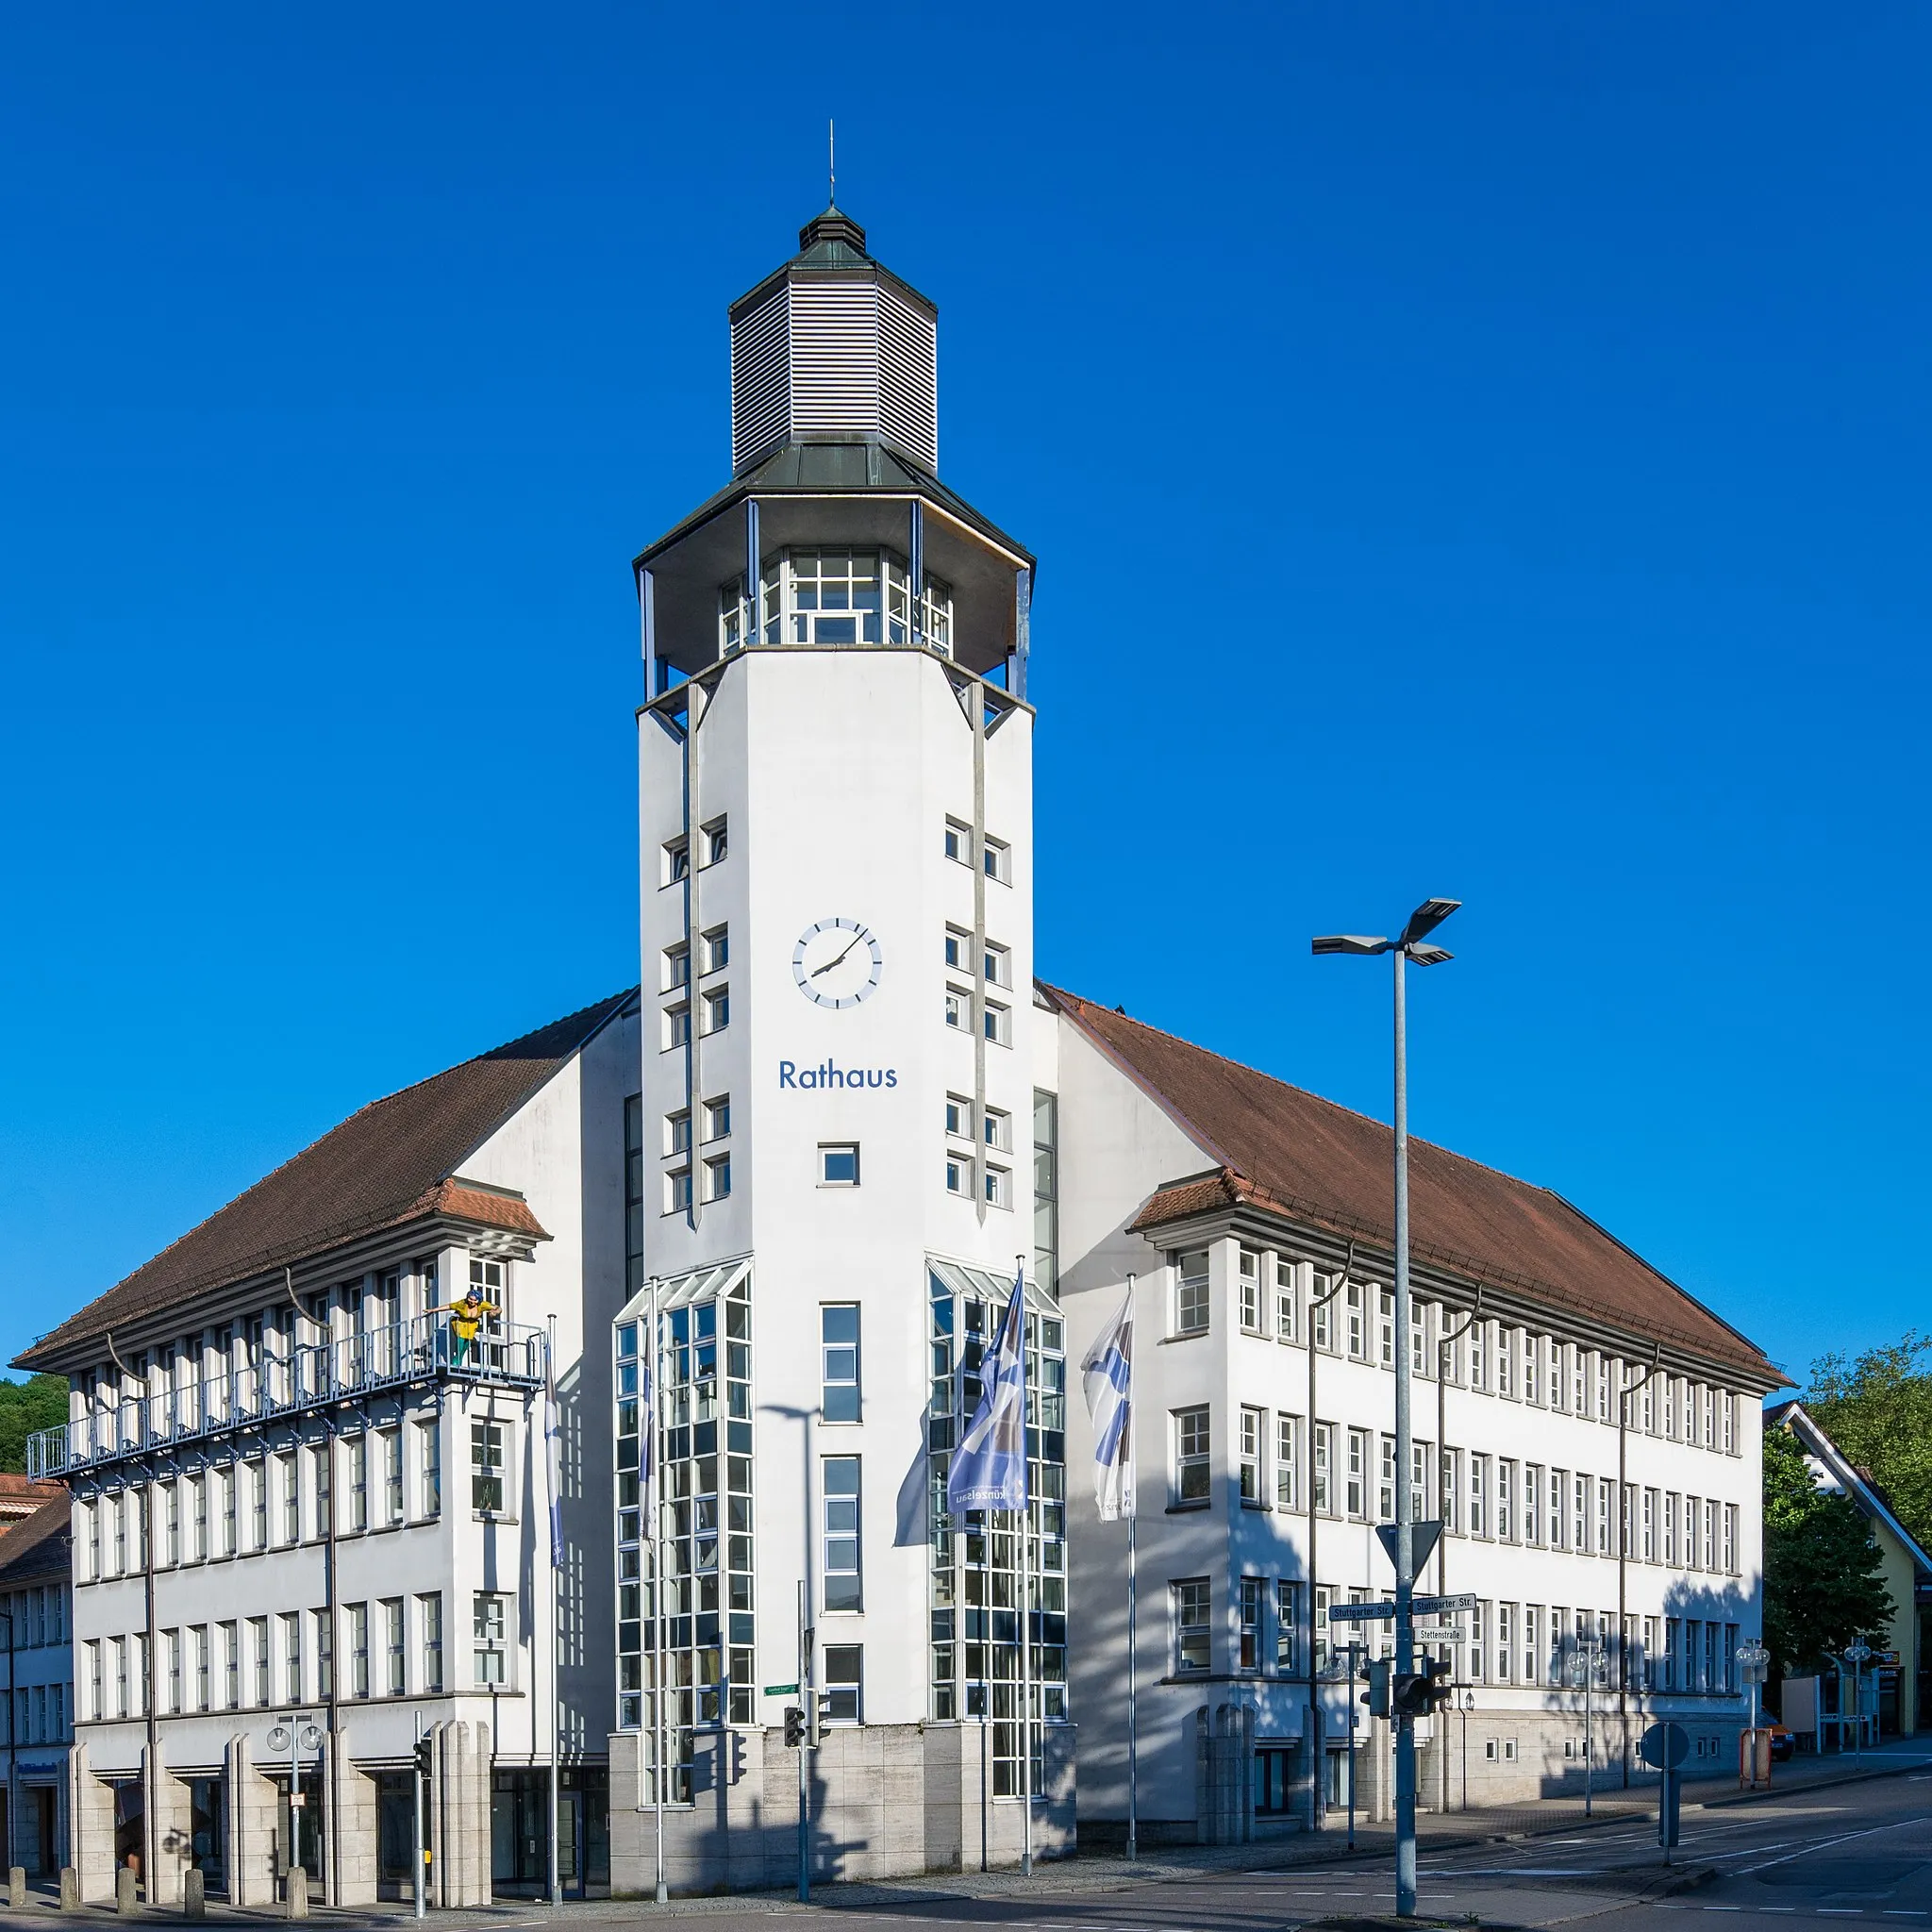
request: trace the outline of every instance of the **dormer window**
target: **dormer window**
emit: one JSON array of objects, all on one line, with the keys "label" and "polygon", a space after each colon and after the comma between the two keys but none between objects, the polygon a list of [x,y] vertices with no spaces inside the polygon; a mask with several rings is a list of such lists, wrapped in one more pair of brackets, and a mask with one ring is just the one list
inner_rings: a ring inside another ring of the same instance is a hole
[{"label": "dormer window", "polygon": [[720,589],[720,647],[727,655],[754,637],[759,642],[812,646],[921,645],[951,655],[952,593],[949,586],[929,575],[915,606],[907,565],[891,552],[791,549],[761,574],[758,613],[754,621],[741,574]]}]

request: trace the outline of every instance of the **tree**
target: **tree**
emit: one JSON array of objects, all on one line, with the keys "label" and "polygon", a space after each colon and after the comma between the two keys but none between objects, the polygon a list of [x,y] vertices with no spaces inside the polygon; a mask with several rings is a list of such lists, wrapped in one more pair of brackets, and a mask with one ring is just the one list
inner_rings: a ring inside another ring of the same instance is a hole
[{"label": "tree", "polygon": [[1911,1535],[1924,1544],[1932,1538],[1932,1370],[1924,1360],[1932,1348],[1932,1337],[1909,1331],[1898,1343],[1870,1349],[1848,1364],[1842,1355],[1829,1354],[1814,1361],[1805,1405],[1847,1458],[1871,1480]]},{"label": "tree", "polygon": [[39,1373],[24,1383],[0,1377],[0,1472],[25,1474],[25,1438],[38,1430],[54,1427],[65,1423],[68,1417],[68,1388],[64,1377]]},{"label": "tree", "polygon": [[1897,1606],[1879,1574],[1882,1557],[1864,1517],[1846,1496],[1819,1489],[1800,1445],[1788,1430],[1774,1427],[1765,1431],[1763,1451],[1765,1570],[1764,1639],[1778,1675],[1808,1672],[1858,1639],[1882,1639]]}]

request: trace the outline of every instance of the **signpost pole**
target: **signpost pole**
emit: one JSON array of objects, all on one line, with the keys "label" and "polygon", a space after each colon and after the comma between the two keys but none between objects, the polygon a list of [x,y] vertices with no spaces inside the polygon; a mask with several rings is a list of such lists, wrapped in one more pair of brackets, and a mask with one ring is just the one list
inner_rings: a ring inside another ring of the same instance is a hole
[{"label": "signpost pole", "polygon": [[1348,1732],[1347,1849],[1352,1853],[1355,1849],[1356,1774],[1356,1736],[1357,1711],[1355,1684],[1356,1673],[1357,1644],[1352,1639],[1348,1647]]}]

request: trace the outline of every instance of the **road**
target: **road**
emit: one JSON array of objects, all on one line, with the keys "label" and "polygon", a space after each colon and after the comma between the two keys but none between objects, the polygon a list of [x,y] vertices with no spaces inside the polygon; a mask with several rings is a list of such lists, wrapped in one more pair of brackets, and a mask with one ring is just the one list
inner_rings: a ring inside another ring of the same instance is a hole
[{"label": "road", "polygon": [[[1594,1932],[1693,1932],[1685,1916],[1709,1921],[1699,1932],[1813,1921],[1932,1930],[1932,1770],[1687,1815],[1673,1872],[1664,1871],[1653,1829],[1624,1822],[1551,1837],[1424,1855],[1419,1891],[1424,1916],[1483,1925],[1541,1927],[1590,1920]],[[1016,1879],[986,1896],[945,1895],[946,1880],[900,1888],[826,1889],[809,1907],[770,1897],[736,1904],[712,1899],[665,1910],[606,1908],[618,1923],[699,1922],[721,1932],[770,1932],[777,1924],[836,1920],[859,1932],[973,1925],[1032,1932],[1275,1932],[1329,1919],[1388,1916],[1393,1911],[1392,1864],[1384,1853],[1347,1863],[1272,1872],[1211,1870],[1143,1883],[1124,1883],[1121,1865],[1047,1868],[1031,1890]],[[1690,1890],[1665,1896],[1667,1884],[1710,1872]]]}]

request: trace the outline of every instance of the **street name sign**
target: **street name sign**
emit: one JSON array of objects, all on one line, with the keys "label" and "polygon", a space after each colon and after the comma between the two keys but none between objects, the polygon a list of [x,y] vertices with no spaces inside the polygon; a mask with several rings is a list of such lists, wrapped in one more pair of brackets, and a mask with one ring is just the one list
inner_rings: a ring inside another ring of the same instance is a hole
[{"label": "street name sign", "polygon": [[1396,1612],[1396,1606],[1391,1602],[1332,1605],[1326,1614],[1330,1622],[1392,1621]]},{"label": "street name sign", "polygon": [[1472,1611],[1476,1607],[1477,1598],[1470,1592],[1451,1595],[1430,1596],[1416,1596],[1412,1598],[1412,1610],[1416,1617],[1452,1615],[1459,1612]]}]

